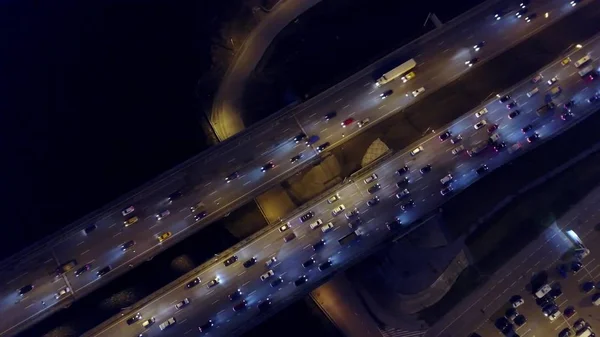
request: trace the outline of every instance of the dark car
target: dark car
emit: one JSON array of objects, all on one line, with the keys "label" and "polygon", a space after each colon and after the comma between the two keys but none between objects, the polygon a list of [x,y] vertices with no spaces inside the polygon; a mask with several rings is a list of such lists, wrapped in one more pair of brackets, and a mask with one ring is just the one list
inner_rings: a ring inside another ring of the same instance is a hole
[{"label": "dark car", "polygon": [[212,328],[214,324],[213,324],[212,320],[208,320],[206,323],[198,327],[199,331],[202,332],[207,332]]},{"label": "dark car", "polygon": [[519,314],[516,308],[512,307],[508,309],[507,309],[505,313],[505,317],[509,320],[511,321],[515,319]]},{"label": "dark car", "polygon": [[533,125],[529,124],[525,126],[520,130],[524,133],[526,133],[532,130],[533,129]]},{"label": "dark car", "polygon": [[390,96],[393,92],[393,90],[386,90],[386,91],[380,94],[380,98],[383,99],[384,99]]},{"label": "dark car", "polygon": [[97,225],[93,224],[94,225],[91,225],[85,228],[84,231],[86,235],[89,234],[97,229]]},{"label": "dark car", "polygon": [[270,170],[274,168],[275,166],[276,165],[272,162],[268,162],[268,163],[262,166],[261,168],[261,172],[265,172]]},{"label": "dark car", "polygon": [[305,143],[308,147],[309,146],[313,144],[314,144],[320,140],[320,137],[316,135],[313,135],[308,138]]},{"label": "dark car", "polygon": [[91,264],[87,264],[83,266],[75,271],[75,276],[78,277],[84,273],[90,270],[91,268]]},{"label": "dark car", "polygon": [[406,211],[411,208],[414,207],[414,203],[415,204],[413,199],[410,199],[409,201],[402,205],[401,204],[401,209],[402,211]]},{"label": "dark car", "polygon": [[507,102],[512,98],[508,95],[506,95],[502,97],[499,99],[500,104],[501,103],[505,103]]},{"label": "dark car", "polygon": [[433,165],[429,164],[425,166],[420,169],[420,173],[423,174],[425,174],[431,171],[432,170],[432,166]]},{"label": "dark car", "polygon": [[133,316],[127,319],[127,321],[126,321],[128,325],[131,325],[137,322],[142,319],[142,315],[139,313],[138,313]]},{"label": "dark car", "polygon": [[498,330],[502,331],[511,325],[509,321],[505,317],[501,317],[496,320],[494,325]]},{"label": "dark car", "polygon": [[104,276],[112,270],[111,266],[109,265],[110,266],[106,266],[101,269],[97,271],[97,276],[100,277]]},{"label": "dark car", "polygon": [[25,286],[24,286],[18,290],[18,294],[21,296],[23,296],[27,293],[34,289],[34,285],[30,284]]},{"label": "dark car", "polygon": [[567,318],[569,318],[576,314],[576,309],[572,306],[568,306],[564,311],[564,316]]},{"label": "dark car", "polygon": [[134,240],[131,240],[126,242],[121,245],[121,249],[123,252],[127,251],[133,247],[136,243]]},{"label": "dark car", "polygon": [[302,263],[302,266],[305,268],[307,268],[311,266],[316,262],[314,258],[310,258],[310,259],[305,261],[305,262]]},{"label": "dark car", "polygon": [[397,170],[396,169],[396,174],[401,175],[403,175],[409,172],[409,168],[406,164],[405,166]]},{"label": "dark car", "polygon": [[513,111],[508,114],[508,118],[511,119],[512,119],[520,115],[520,110],[515,110]]},{"label": "dark car", "polygon": [[558,337],[570,337],[572,335],[571,332],[570,328],[566,327],[568,328],[565,328],[559,332]]},{"label": "dark car", "polygon": [[336,117],[337,115],[338,114],[334,111],[330,112],[325,115],[325,120],[328,121]]},{"label": "dark car", "polygon": [[388,229],[389,230],[393,230],[397,229],[401,227],[401,221],[397,219],[395,219],[389,222],[386,222],[386,226]]},{"label": "dark car", "polygon": [[225,180],[228,184],[229,183],[234,180],[238,178],[239,178],[239,174],[238,172],[234,172],[232,173],[225,178]]},{"label": "dark car", "polygon": [[186,288],[192,288],[199,284],[201,281],[199,277],[197,277],[195,278],[186,284]]},{"label": "dark car", "polygon": [[237,304],[233,307],[233,311],[236,312],[238,312],[246,309],[247,304],[246,300],[243,300]]},{"label": "dark car", "polygon": [[320,270],[318,271],[323,271],[331,267],[332,265],[332,264],[331,260],[328,259],[327,261],[319,265],[318,269]]},{"label": "dark car", "polygon": [[326,142],[322,144],[317,147],[316,150],[319,154],[320,153],[330,146],[331,145],[330,142]]},{"label": "dark car", "polygon": [[440,142],[441,140],[442,142],[450,138],[451,136],[451,135],[450,131],[445,131],[445,132],[439,135]]},{"label": "dark car", "polygon": [[575,106],[575,102],[574,100],[570,100],[564,104],[564,109],[570,112],[574,107]]},{"label": "dark car", "polygon": [[505,148],[507,147],[505,146],[507,146],[505,142],[500,142],[495,144],[494,143],[493,149],[494,147],[494,151],[499,152]]},{"label": "dark car", "polygon": [[258,306],[259,311],[263,312],[269,309],[270,308],[272,303],[270,299],[268,298],[267,298],[264,300],[259,302]]},{"label": "dark car", "polygon": [[199,221],[206,217],[207,215],[207,211],[203,211],[199,213],[194,216],[194,221]]},{"label": "dark car", "polygon": [[497,130],[499,126],[497,125],[499,124],[491,124],[493,125],[489,126],[487,130],[490,134]]},{"label": "dark car", "polygon": [[515,15],[519,18],[520,18],[528,12],[528,9],[526,8],[524,8],[522,9],[518,11],[517,11]]},{"label": "dark car", "polygon": [[466,65],[470,67],[477,63],[479,60],[480,59],[476,57],[474,58],[473,58],[465,62]]},{"label": "dark car", "polygon": [[378,183],[368,188],[368,190],[367,190],[369,194],[372,194],[380,190],[381,189],[381,185]]},{"label": "dark car", "polygon": [[573,261],[571,265],[571,269],[575,275],[577,273],[583,268],[583,264],[579,261]]},{"label": "dark car", "polygon": [[517,103],[514,101],[512,101],[506,105],[507,109],[511,109],[517,106]]},{"label": "dark car", "polygon": [[594,290],[595,288],[595,283],[592,281],[588,281],[584,283],[581,288],[583,292],[588,293]]},{"label": "dark car", "polygon": [[245,268],[249,268],[253,266],[257,261],[258,260],[254,257],[252,257],[252,258],[244,262],[243,265]]},{"label": "dark car", "polygon": [[234,255],[230,257],[225,260],[224,263],[225,266],[229,266],[234,263],[238,260],[238,257]]},{"label": "dark car", "polygon": [[302,133],[300,133],[300,134],[294,137],[293,139],[296,144],[300,143],[300,142],[306,138],[306,134]]},{"label": "dark car", "polygon": [[233,293],[231,293],[228,297],[230,301],[234,301],[238,299],[242,296],[242,293],[240,289],[236,289]]},{"label": "dark car", "polygon": [[293,164],[299,161],[303,156],[303,154],[299,154],[295,156],[290,159],[290,162]]},{"label": "dark car", "polygon": [[273,280],[270,284],[270,286],[274,288],[278,286],[282,283],[283,283],[283,281],[282,277],[277,277],[277,278]]},{"label": "dark car", "polygon": [[317,251],[318,250],[324,247],[325,245],[325,240],[322,239],[318,241],[314,244],[313,245],[313,250]]},{"label": "dark car", "polygon": [[519,327],[524,325],[527,321],[526,317],[524,315],[520,314],[521,315],[517,315],[513,320],[514,323]]},{"label": "dark car", "polygon": [[451,139],[451,143],[453,144],[457,144],[458,143],[463,139],[461,134],[460,136],[460,134],[455,137]]},{"label": "dark car", "polygon": [[300,286],[304,284],[308,281],[308,278],[304,275],[302,276],[301,276],[297,279],[294,282],[294,283],[296,287]]},{"label": "dark car", "polygon": [[473,46],[473,47],[475,51],[479,51],[481,48],[485,46],[485,41],[482,41],[480,42]]},{"label": "dark car", "polygon": [[574,113],[573,113],[569,111],[562,113],[560,117],[563,121],[565,121],[574,116]]},{"label": "dark car", "polygon": [[405,178],[401,180],[396,183],[396,187],[399,188],[405,187],[409,182],[409,178],[407,177],[403,177]]},{"label": "dark car", "polygon": [[562,290],[559,288],[553,288],[548,294],[549,297],[555,300],[563,294]]},{"label": "dark car", "polygon": [[567,274],[568,269],[566,264],[561,264],[557,266],[557,273],[563,278],[567,278],[568,276],[568,272]]},{"label": "dark car", "polygon": [[531,22],[533,19],[537,18],[537,14],[536,13],[533,13],[529,14],[529,15],[525,17],[525,21],[527,22]]},{"label": "dark car", "polygon": [[378,196],[376,196],[371,199],[367,201],[367,205],[370,207],[374,206],[378,204],[379,204],[380,200]]},{"label": "dark car", "polygon": [[314,212],[312,211],[310,211],[303,215],[299,218],[301,222],[304,222],[309,220],[313,218],[314,216]]},{"label": "dark car", "polygon": [[595,94],[595,95],[590,97],[587,101],[590,103],[595,103],[599,101],[600,101],[600,96],[599,94]]},{"label": "dark car", "polygon": [[358,227],[362,222],[362,219],[359,217],[352,220],[353,221],[348,222],[348,226],[353,229]]},{"label": "dark car", "polygon": [[183,196],[183,192],[181,191],[175,191],[168,196],[167,200],[170,204],[171,203],[179,199]]},{"label": "dark car", "polygon": [[527,141],[530,143],[532,143],[538,139],[540,138],[539,134],[535,133],[534,134],[528,137],[527,136]]}]

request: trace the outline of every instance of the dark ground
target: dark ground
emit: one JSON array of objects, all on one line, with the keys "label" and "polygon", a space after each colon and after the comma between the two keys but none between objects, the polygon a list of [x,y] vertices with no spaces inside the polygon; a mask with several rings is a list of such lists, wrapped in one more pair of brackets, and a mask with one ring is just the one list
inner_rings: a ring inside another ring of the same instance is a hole
[{"label": "dark ground", "polygon": [[247,126],[271,114],[297,99],[311,97],[334,85],[369,64],[432,29],[433,25],[429,22],[427,27],[422,27],[428,13],[432,11],[444,22],[460,14],[484,0],[442,1],[429,1],[413,2],[390,0],[328,0],[318,4],[300,16],[297,20],[286,27],[277,37],[259,64],[244,95],[244,108],[247,113],[243,118]]}]

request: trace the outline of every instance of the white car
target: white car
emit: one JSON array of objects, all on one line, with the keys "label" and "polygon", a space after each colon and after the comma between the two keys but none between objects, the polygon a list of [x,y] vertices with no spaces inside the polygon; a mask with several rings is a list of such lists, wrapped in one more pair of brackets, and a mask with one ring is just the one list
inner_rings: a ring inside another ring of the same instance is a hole
[{"label": "white car", "polygon": [[447,174],[449,175],[444,176],[440,181],[442,185],[445,185],[449,183],[453,180],[453,176],[451,174]]},{"label": "white car", "polygon": [[264,274],[260,276],[260,278],[263,282],[264,281],[273,276],[274,276],[274,274],[273,270],[270,270],[268,271]]},{"label": "white car", "polygon": [[456,155],[461,152],[464,151],[464,147],[465,146],[461,145],[455,148],[451,151],[453,155]]},{"label": "white car", "polygon": [[487,108],[483,108],[474,115],[478,118],[482,116],[483,115],[488,113],[488,109]]},{"label": "white car", "polygon": [[273,264],[277,262],[277,260],[275,256],[271,257],[271,258],[267,260],[265,264],[266,264],[267,268],[270,268]]},{"label": "white car", "polygon": [[412,94],[413,97],[417,97],[417,96],[425,91],[425,89],[426,88],[422,87],[418,89],[413,91]]},{"label": "white car", "polygon": [[517,308],[526,302],[524,300],[523,298],[519,298],[512,302],[512,304],[513,308]]},{"label": "white car", "polygon": [[358,127],[360,128],[370,123],[370,119],[368,118],[367,118],[363,119],[364,120],[358,122]]},{"label": "white car", "polygon": [[414,156],[423,151],[425,149],[421,146],[416,147],[418,148],[413,149],[410,153],[411,156]]},{"label": "white car", "polygon": [[477,130],[481,129],[483,127],[487,124],[487,121],[486,120],[482,120],[480,121],[474,125],[474,129]]},{"label": "white car", "polygon": [[405,189],[403,190],[399,193],[396,194],[396,198],[399,199],[401,199],[409,195],[410,193],[408,189]]},{"label": "white car", "polygon": [[321,228],[321,231],[324,233],[326,233],[332,229],[333,229],[334,226],[332,222],[327,223],[324,227],[323,225]]},{"label": "white car", "polygon": [[340,197],[339,193],[337,193],[327,199],[327,203],[330,204],[331,204],[339,200],[340,198]]},{"label": "white car", "polygon": [[342,204],[332,210],[332,215],[335,216],[339,215],[341,213],[346,209],[344,205]]},{"label": "white car", "polygon": [[561,312],[560,310],[556,310],[556,311],[548,316],[549,320],[552,321],[553,321],[560,317],[562,313]]},{"label": "white car", "polygon": [[321,225],[322,225],[323,221],[320,219],[319,219],[314,222],[310,224],[310,228],[314,230],[315,229]]},{"label": "white car", "polygon": [[58,299],[70,292],[70,288],[69,287],[65,287],[61,289],[60,289],[55,296],[55,299]]},{"label": "white car", "polygon": [[373,174],[364,179],[364,183],[367,184],[368,184],[378,179],[378,178],[377,174],[373,173]]}]

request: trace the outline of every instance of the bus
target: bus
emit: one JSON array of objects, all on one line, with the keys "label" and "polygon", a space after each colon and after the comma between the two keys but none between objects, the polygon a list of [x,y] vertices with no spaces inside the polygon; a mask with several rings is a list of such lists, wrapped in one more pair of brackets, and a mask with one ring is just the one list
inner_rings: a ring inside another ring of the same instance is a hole
[{"label": "bus", "polygon": [[[377,80],[376,85],[378,87],[390,82],[399,77],[407,73],[413,69],[416,65],[415,59],[411,59],[389,71],[384,74]],[[402,80],[406,82],[410,78],[414,77],[414,73],[410,76],[407,76]]]},{"label": "bus", "polygon": [[590,60],[590,56],[588,55],[586,55],[574,63],[575,67],[577,67],[577,68],[584,64]]}]

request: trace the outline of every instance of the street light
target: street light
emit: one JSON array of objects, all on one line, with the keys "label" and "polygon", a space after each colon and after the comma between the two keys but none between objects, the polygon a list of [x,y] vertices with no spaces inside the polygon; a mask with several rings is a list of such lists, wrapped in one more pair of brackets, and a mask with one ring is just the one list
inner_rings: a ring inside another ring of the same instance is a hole
[{"label": "street light", "polygon": [[576,46],[574,46],[578,49],[582,49],[580,48],[584,47],[580,44],[576,44]]}]

